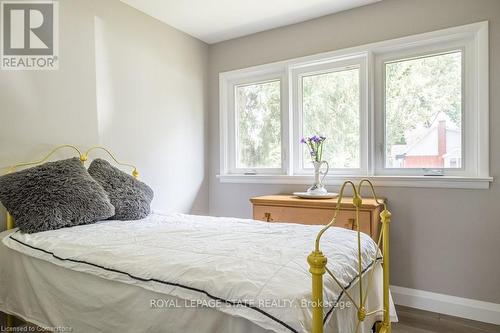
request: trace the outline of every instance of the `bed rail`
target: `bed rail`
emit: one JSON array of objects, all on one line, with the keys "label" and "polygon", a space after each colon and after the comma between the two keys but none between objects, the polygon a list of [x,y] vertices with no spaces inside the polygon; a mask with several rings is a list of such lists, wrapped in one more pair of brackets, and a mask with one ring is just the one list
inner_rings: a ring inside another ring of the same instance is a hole
[{"label": "bed rail", "polygon": [[[314,249],[307,258],[312,276],[312,333],[323,333],[324,318],[323,303],[323,275],[326,273],[331,276],[333,280],[342,290],[356,308],[358,320],[355,333],[358,332],[360,324],[369,316],[383,313],[383,320],[376,323],[376,333],[391,333],[390,310],[389,287],[389,238],[390,234],[389,227],[391,219],[391,214],[387,208],[385,201],[379,201],[373,185],[368,179],[364,179],[359,182],[357,187],[352,181],[346,181],[341,186],[333,219],[318,234],[315,241]],[[323,235],[327,230],[335,225],[343,196],[345,190],[348,186],[352,187],[353,195],[353,204],[355,207],[355,227],[356,225],[358,252],[357,273],[359,294],[359,298],[356,302],[348,289],[341,285],[338,280],[331,271],[327,268],[327,258],[322,252],[320,246],[321,239]],[[382,265],[383,273],[383,308],[368,311],[366,307],[366,301],[373,277],[374,269],[371,269],[367,274],[363,274],[363,267],[361,249],[361,234],[359,220],[359,210],[362,204],[361,189],[363,185],[367,185],[371,189],[371,193],[376,202],[383,205],[384,209],[380,214],[381,220],[381,230],[377,245],[378,247],[372,262],[375,262],[380,253],[380,244],[382,248],[383,261]],[[363,287],[363,279],[367,278],[368,274],[368,279],[365,291]]]}]

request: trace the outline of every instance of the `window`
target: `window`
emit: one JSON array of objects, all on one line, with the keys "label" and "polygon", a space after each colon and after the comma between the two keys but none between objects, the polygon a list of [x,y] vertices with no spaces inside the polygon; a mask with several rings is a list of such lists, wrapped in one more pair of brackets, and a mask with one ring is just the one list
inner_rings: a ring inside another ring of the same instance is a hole
[{"label": "window", "polygon": [[459,162],[463,154],[462,145],[462,51],[454,51],[446,54],[433,54],[411,59],[402,59],[384,63],[385,83],[385,168],[461,168]]},{"label": "window", "polygon": [[374,156],[375,164],[374,175],[409,175],[413,176],[440,175],[451,177],[481,177],[488,176],[488,153],[484,151],[488,144],[488,123],[487,118],[488,110],[486,98],[480,96],[487,87],[487,50],[479,49],[478,34],[461,36],[451,35],[448,39],[442,38],[438,41],[422,41],[420,46],[396,45],[389,50],[375,53],[374,70],[374,89],[375,93],[374,118],[375,145]]},{"label": "window", "polygon": [[[304,136],[323,135],[328,138],[331,144],[325,145],[324,159],[328,161],[330,166],[334,168],[359,168],[359,145],[360,141],[359,134],[359,69],[355,68],[332,72],[302,76],[302,106],[303,118],[302,129]],[[309,167],[307,150],[303,149],[305,157],[303,167]]]},{"label": "window", "polygon": [[366,172],[366,148],[365,144],[367,132],[360,129],[366,124],[367,113],[365,102],[367,98],[366,85],[366,57],[354,57],[350,59],[334,59],[325,63],[301,67],[293,70],[291,76],[295,92],[293,122],[296,129],[294,133],[295,153],[294,174],[310,174],[312,166],[309,154],[305,145],[299,143],[301,138],[316,135],[326,136],[327,140],[323,152],[323,159],[328,162],[330,169],[329,174],[361,174]]},{"label": "window", "polygon": [[282,68],[272,68],[271,70],[243,72],[238,75],[232,76],[230,80],[221,81],[221,100],[226,100],[220,105],[228,111],[221,113],[221,145],[222,149],[221,158],[222,173],[239,175],[266,174],[286,174],[286,145],[288,138],[288,116],[286,110],[288,105],[286,87],[287,81]]},{"label": "window", "polygon": [[264,82],[235,86],[235,93],[236,125],[237,133],[236,140],[237,154],[236,167],[240,169],[257,168],[281,168],[281,123],[280,80],[275,81]]},{"label": "window", "polygon": [[488,30],[487,21],[473,24],[311,56],[222,73],[219,78],[220,104],[221,181],[237,182],[292,183],[306,184],[310,181],[312,164],[304,145],[300,144],[300,138],[316,135],[326,136],[323,157],[331,168],[326,183],[337,184],[348,178],[370,177],[375,184],[393,186],[488,188],[492,179],[489,175],[488,120]]}]

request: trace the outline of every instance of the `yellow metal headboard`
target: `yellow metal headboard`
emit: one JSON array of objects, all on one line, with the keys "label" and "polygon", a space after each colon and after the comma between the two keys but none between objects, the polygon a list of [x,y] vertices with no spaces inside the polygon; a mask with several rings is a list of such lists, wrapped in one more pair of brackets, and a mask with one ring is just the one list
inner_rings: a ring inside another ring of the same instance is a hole
[{"label": "yellow metal headboard", "polygon": [[[0,170],[7,170],[6,173],[11,173],[16,171],[17,169],[30,166],[33,166],[45,163],[54,153],[58,151],[66,148],[70,148],[76,152],[78,157],[83,165],[88,159],[89,153],[95,150],[102,150],[106,152],[117,165],[123,166],[132,168],[132,176],[137,179],[139,177],[139,173],[137,169],[134,165],[128,163],[124,163],[117,160],[117,159],[111,151],[104,147],[100,146],[93,146],[82,153],[80,149],[73,145],[65,144],[66,145],[61,145],[54,148],[45,156],[42,159],[29,162],[24,162],[1,168]],[[14,228],[14,219],[7,211],[6,226],[7,230]]]},{"label": "yellow metal headboard", "polygon": [[82,159],[82,154],[80,150],[75,146],[74,145],[64,144],[66,145],[61,145],[54,148],[49,152],[46,156],[39,160],[28,162],[23,162],[13,165],[1,168],[3,171],[3,169],[7,169],[7,173],[11,173],[22,167],[32,166],[41,164],[45,162],[57,151],[66,148],[70,148],[77,152],[79,158]]},{"label": "yellow metal headboard", "polygon": [[134,165],[128,163],[124,163],[117,160],[115,156],[106,148],[101,146],[94,146],[90,148],[82,155],[81,159],[83,163],[84,162],[87,161],[90,152],[96,150],[100,150],[104,151],[112,158],[115,163],[121,166],[124,166],[132,168],[132,176],[137,179],[139,177],[139,173],[137,169]]}]

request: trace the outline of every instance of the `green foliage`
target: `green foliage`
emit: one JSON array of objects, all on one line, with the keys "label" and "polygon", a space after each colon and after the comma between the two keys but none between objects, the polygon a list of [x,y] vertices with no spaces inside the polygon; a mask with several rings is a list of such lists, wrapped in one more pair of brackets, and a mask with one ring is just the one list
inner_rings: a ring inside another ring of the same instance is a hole
[{"label": "green foliage", "polygon": [[461,52],[452,53],[389,63],[385,66],[386,76],[386,130],[387,150],[389,154],[392,145],[406,142],[409,134],[418,127],[429,127],[440,112],[444,112],[459,129],[461,125]]},{"label": "green foliage", "polygon": [[[359,167],[359,139],[360,135],[359,122],[359,68],[303,77],[302,81],[303,91],[303,135],[308,136],[316,134],[325,136],[324,149],[324,160],[327,160],[330,166],[336,168],[354,168]],[[308,158],[304,158],[304,167],[310,167]],[[307,151],[304,151],[304,157],[308,155]]]},{"label": "green foliage", "polygon": [[[394,62],[385,65],[386,82],[385,83],[386,147],[388,154],[394,144],[402,145],[407,144],[411,135],[417,133],[416,129],[430,126],[440,112],[444,112],[459,129],[461,125],[461,63],[462,59],[460,51],[452,53]],[[302,78],[303,136],[321,135],[327,137],[323,149],[323,156],[333,168],[356,168],[360,166],[360,73],[358,67],[339,71],[310,75]],[[273,81],[235,87],[235,101],[237,120],[237,167],[248,168],[281,168],[281,120],[280,81]],[[310,155],[303,145],[304,167],[309,167]]]},{"label": "green foliage", "polygon": [[281,117],[280,94],[280,81],[274,81],[237,87],[235,92],[238,130],[237,136],[238,140],[238,145],[237,149],[238,155],[237,161],[242,168],[269,168],[273,167],[277,168],[281,167]]}]

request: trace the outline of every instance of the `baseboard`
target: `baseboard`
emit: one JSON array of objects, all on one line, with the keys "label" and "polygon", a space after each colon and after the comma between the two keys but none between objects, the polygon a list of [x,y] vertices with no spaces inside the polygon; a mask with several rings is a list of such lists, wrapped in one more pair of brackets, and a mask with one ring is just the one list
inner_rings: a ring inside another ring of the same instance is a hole
[{"label": "baseboard", "polygon": [[500,304],[493,303],[453,296],[397,286],[390,286],[391,292],[395,304],[448,315],[494,324],[500,325]]}]

